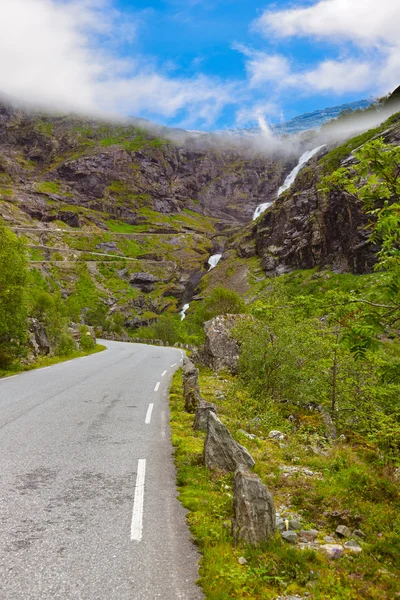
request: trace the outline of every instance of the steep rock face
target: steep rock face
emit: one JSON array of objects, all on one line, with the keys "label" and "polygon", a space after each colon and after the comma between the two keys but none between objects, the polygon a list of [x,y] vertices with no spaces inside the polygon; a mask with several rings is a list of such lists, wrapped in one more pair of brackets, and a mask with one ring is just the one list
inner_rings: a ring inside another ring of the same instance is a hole
[{"label": "steep rock face", "polygon": [[[163,214],[178,213],[186,207],[224,222],[242,223],[249,220],[256,206],[277,188],[286,170],[286,161],[281,158],[262,155],[243,156],[233,150],[200,147],[195,140],[187,140],[182,147],[131,125],[117,125],[69,117],[51,117],[26,113],[15,108],[0,105],[0,171],[22,186],[43,181],[54,181],[60,189],[52,193],[56,200],[66,199],[71,204],[105,212],[133,223],[145,220],[144,207]],[[23,199],[24,206],[33,205],[38,209],[35,194]],[[43,213],[47,212],[42,204]]]},{"label": "steep rock face", "polygon": [[[300,173],[292,187],[284,194],[266,211],[253,228],[252,237],[255,242],[255,252],[262,260],[263,269],[267,275],[277,275],[297,269],[307,269],[317,267],[327,267],[337,271],[348,271],[358,274],[370,272],[375,262],[376,248],[369,243],[367,226],[369,219],[362,210],[362,205],[344,193],[334,192],[325,194],[318,190],[320,180],[324,173],[324,156],[319,161],[315,159]],[[388,127],[377,134],[384,137],[387,143],[400,144],[400,120],[395,118]],[[239,256],[251,255],[252,247],[248,237],[243,239],[236,250]],[[340,163],[345,166],[350,166],[354,158],[349,149],[349,154]]]},{"label": "steep rock face", "polygon": [[334,270],[361,273],[369,272],[375,261],[374,249],[368,244],[367,219],[361,208],[361,206],[342,194],[332,193],[326,199],[316,190],[314,177],[309,181],[308,174],[300,177],[294,189],[290,194],[279,200],[264,216],[261,222],[255,229],[256,252],[261,257],[264,271],[269,275],[280,274],[297,269],[307,269],[324,266],[329,267]]}]

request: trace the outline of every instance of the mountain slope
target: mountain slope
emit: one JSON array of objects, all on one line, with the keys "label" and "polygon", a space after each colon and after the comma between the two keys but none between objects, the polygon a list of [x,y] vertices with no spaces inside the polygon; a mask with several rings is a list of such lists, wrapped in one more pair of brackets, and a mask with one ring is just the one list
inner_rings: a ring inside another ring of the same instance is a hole
[{"label": "mountain slope", "polygon": [[3,105],[0,109],[0,215],[27,242],[32,265],[39,269],[50,285],[58,285],[76,320],[86,319],[87,311],[121,313],[127,325],[136,326],[150,322],[163,312],[175,313],[191,294],[207,267],[208,257],[219,249],[223,240],[218,233],[236,228],[249,221],[256,206],[277,188],[287,169],[286,162],[283,158],[243,154],[218,148],[203,148],[190,139],[182,146],[130,124],[119,125],[70,117],[29,114],[16,108]]}]

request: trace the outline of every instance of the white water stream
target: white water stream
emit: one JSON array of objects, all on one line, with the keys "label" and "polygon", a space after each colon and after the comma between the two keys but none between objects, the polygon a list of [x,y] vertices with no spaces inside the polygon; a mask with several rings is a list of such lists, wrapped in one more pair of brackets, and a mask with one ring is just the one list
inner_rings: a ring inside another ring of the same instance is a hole
[{"label": "white water stream", "polygon": [[186,317],[186,313],[190,306],[190,304],[185,304],[179,314],[181,315],[181,320],[183,321]]},{"label": "white water stream", "polygon": [[217,254],[213,255],[209,258],[208,263],[210,265],[209,270],[210,271],[217,266],[222,257],[222,254]]},{"label": "white water stream", "polygon": [[[300,158],[296,166],[289,174],[286,178],[282,186],[279,188],[277,196],[279,198],[281,194],[291,187],[299,173],[312,157],[316,155],[326,145],[322,145],[312,150],[305,152]],[[273,202],[269,202],[260,204],[256,209],[253,216],[253,220],[257,219],[259,216],[273,204]]]}]

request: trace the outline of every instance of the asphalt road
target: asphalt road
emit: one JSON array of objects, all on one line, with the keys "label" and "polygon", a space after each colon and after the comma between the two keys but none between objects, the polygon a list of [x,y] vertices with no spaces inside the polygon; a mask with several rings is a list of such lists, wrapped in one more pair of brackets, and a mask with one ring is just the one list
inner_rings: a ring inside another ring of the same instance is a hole
[{"label": "asphalt road", "polygon": [[191,541],[185,520],[185,512],[177,499],[169,426],[168,391],[171,378],[182,358],[181,350],[106,341],[108,351],[0,381],[0,600],[156,600],[196,600],[204,597],[195,583],[198,576],[198,555]]}]

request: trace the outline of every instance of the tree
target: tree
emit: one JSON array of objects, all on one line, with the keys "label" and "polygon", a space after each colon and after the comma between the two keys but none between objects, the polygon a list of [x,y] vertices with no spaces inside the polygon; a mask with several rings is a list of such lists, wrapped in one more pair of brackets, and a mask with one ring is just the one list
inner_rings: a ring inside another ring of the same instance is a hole
[{"label": "tree", "polygon": [[0,222],[0,365],[5,368],[19,355],[23,352],[27,334],[27,309],[25,293],[25,288],[28,272],[24,246],[12,232]]},{"label": "tree", "polygon": [[367,214],[371,216],[369,227],[371,231],[370,241],[379,245],[378,260],[375,269],[384,273],[380,284],[370,296],[362,299],[350,298],[351,316],[347,321],[347,329],[345,337],[356,355],[364,357],[367,350],[376,347],[376,337],[396,325],[400,320],[400,147],[387,144],[380,138],[367,143],[355,152],[356,164],[348,168],[340,168],[322,180],[321,190],[328,193],[335,189],[350,197],[357,202],[361,202]]}]

